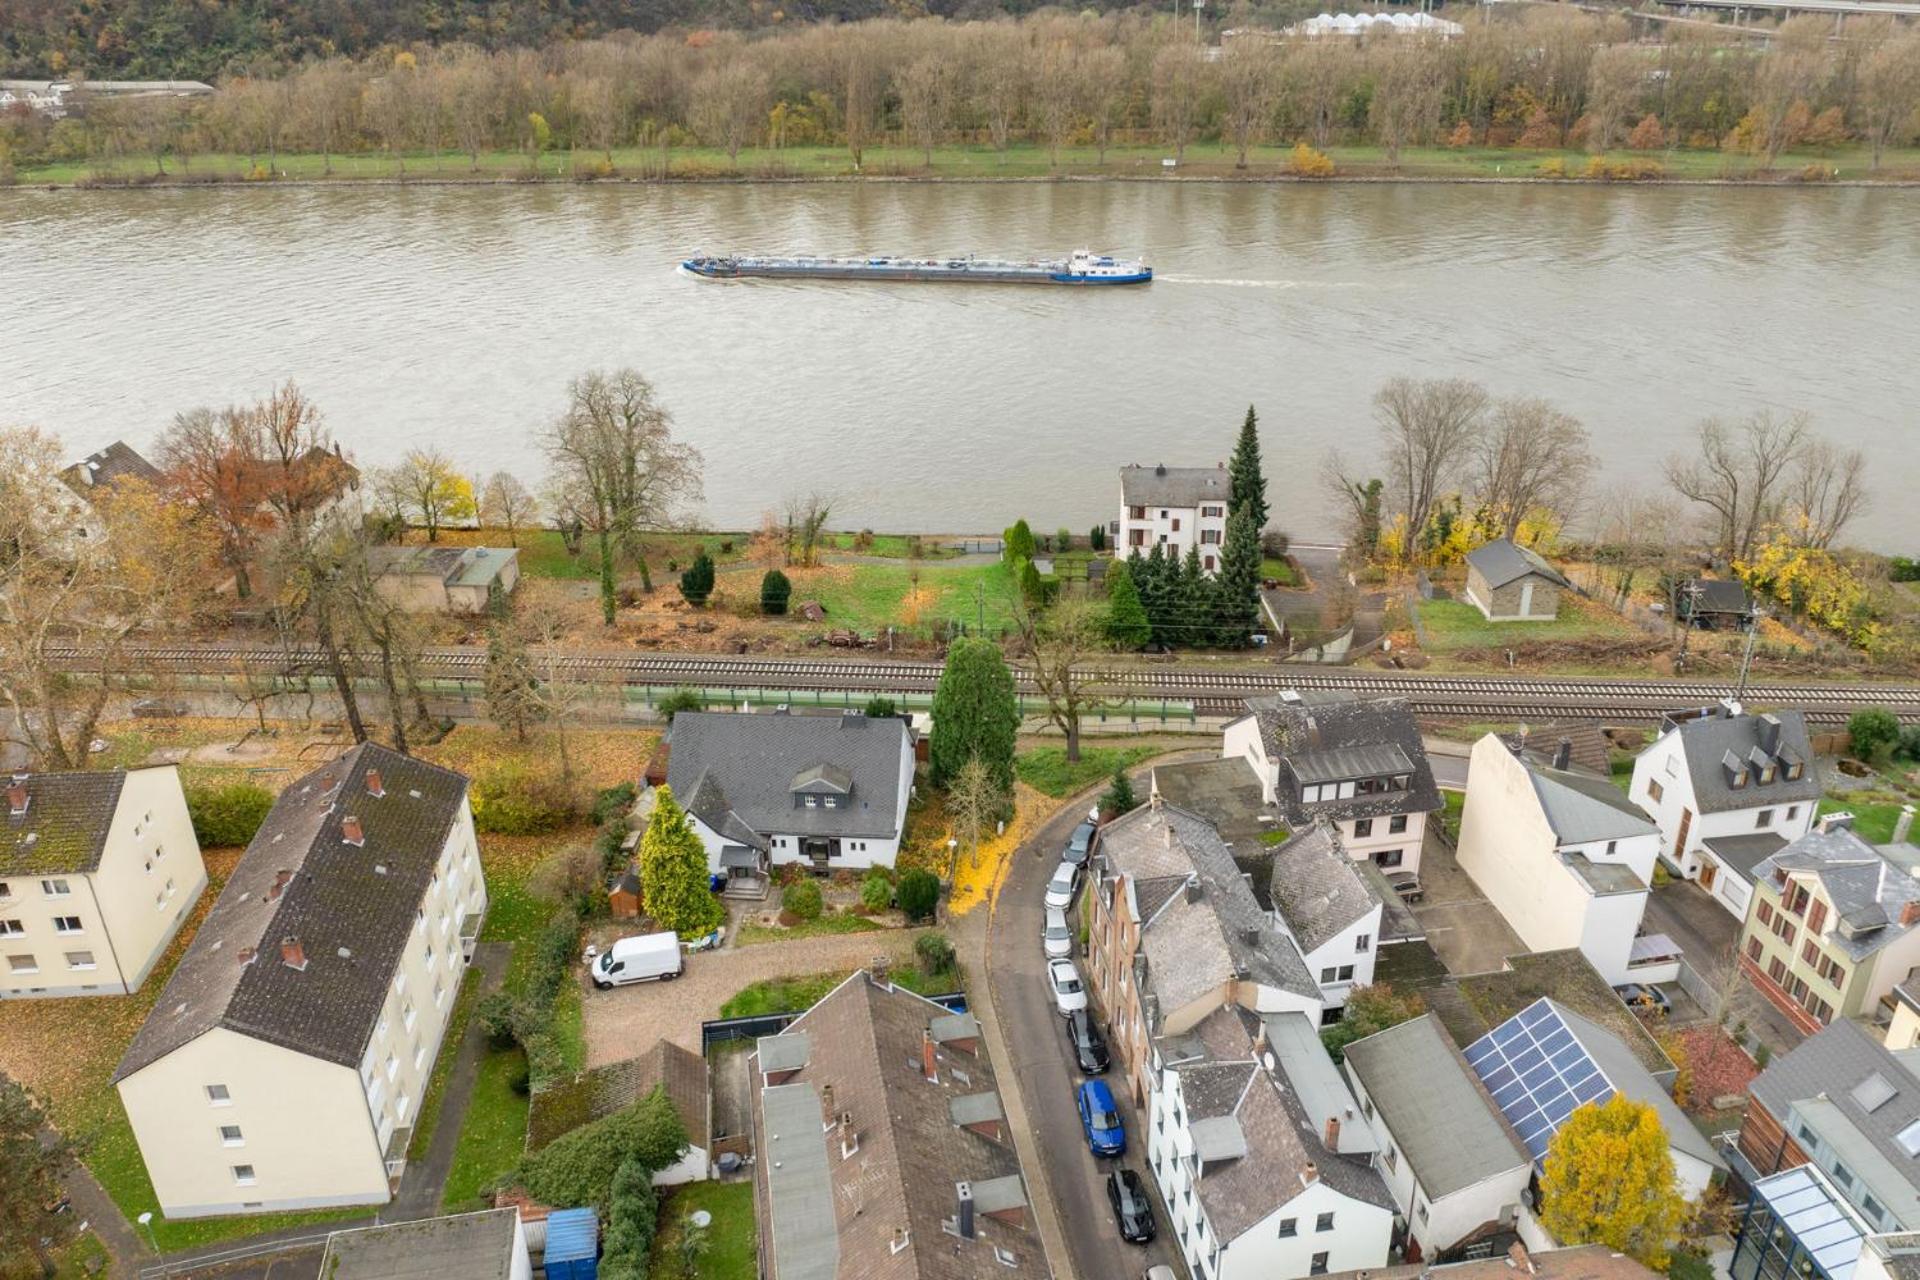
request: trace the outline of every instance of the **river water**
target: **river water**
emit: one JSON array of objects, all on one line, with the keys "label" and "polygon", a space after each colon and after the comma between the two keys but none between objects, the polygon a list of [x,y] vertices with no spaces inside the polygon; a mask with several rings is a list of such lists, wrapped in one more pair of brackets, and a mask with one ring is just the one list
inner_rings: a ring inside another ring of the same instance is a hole
[{"label": "river water", "polygon": [[[1920,342],[1920,195],[1906,191],[1406,185],[1027,184],[238,189],[0,195],[0,423],[35,423],[59,432],[75,455],[120,436],[144,448],[177,410],[252,398],[292,376],[321,403],[334,432],[364,465],[390,462],[410,445],[439,445],[476,474],[507,467],[534,484],[545,470],[535,436],[580,370],[629,364],[647,373],[706,462],[706,518],[738,528],[791,492],[836,494],[835,526],[932,531],[995,530],[1015,517],[1080,530],[1115,513],[1119,464],[1203,465],[1225,458],[1247,403],[1258,405],[1276,522],[1300,535],[1319,532],[1325,515],[1314,472],[1330,445],[1362,458],[1371,450],[1370,396],[1391,375],[1471,376],[1501,394],[1543,395],[1583,419],[1604,461],[1602,481],[1658,483],[1658,463],[1700,418],[1773,406],[1809,409],[1827,435],[1869,452],[1875,502],[1852,536],[1890,551],[1914,542]],[[672,269],[694,249],[1051,255],[1082,245],[1148,257],[1160,278],[1136,289],[703,282]]]}]

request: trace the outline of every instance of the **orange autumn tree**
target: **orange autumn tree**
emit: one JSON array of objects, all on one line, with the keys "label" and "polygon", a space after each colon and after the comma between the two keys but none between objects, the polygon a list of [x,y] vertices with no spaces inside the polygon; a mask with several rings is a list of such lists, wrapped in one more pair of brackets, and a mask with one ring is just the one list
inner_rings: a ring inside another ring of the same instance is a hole
[{"label": "orange autumn tree", "polygon": [[1634,1258],[1654,1270],[1664,1271],[1688,1209],[1676,1186],[1676,1174],[1666,1132],[1654,1108],[1617,1093],[1603,1105],[1580,1106],[1556,1132],[1547,1153],[1541,1184],[1541,1224],[1566,1246],[1597,1242]]}]

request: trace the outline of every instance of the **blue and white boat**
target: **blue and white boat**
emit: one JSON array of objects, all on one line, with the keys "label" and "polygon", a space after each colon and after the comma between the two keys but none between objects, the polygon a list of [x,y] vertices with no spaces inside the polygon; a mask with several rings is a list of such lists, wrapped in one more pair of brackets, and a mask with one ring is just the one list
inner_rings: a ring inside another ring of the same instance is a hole
[{"label": "blue and white boat", "polygon": [[1120,259],[1082,249],[1061,260],[997,260],[972,257],[929,259],[884,256],[861,258],[697,254],[681,263],[682,270],[706,279],[729,280],[761,278],[787,279],[870,280],[884,282],[931,282],[1081,285],[1129,285],[1150,283],[1153,269],[1143,261]]}]

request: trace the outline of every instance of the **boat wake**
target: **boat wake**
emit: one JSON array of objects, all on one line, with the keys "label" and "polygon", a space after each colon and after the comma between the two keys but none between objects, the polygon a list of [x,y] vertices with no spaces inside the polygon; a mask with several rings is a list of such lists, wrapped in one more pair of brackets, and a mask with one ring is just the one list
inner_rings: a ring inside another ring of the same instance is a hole
[{"label": "boat wake", "polygon": [[1156,277],[1157,282],[1172,284],[1190,284],[1206,286],[1250,288],[1295,289],[1318,288],[1322,289],[1363,287],[1357,282],[1333,282],[1282,280],[1265,280],[1189,277],[1163,274]]}]

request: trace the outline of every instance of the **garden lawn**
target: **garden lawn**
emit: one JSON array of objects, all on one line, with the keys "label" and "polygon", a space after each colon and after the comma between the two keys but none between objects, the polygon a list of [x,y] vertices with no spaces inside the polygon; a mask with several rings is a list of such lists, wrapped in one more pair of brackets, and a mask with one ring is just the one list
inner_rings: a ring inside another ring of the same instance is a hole
[{"label": "garden lawn", "polygon": [[1863,841],[1877,845],[1889,843],[1902,809],[1903,801],[1883,801],[1854,799],[1854,793],[1840,793],[1820,800],[1817,812],[1822,815],[1835,812],[1846,812],[1854,815],[1853,830]]},{"label": "garden lawn", "polygon": [[[859,535],[852,532],[830,532],[822,535],[820,545],[831,551],[902,560],[910,558],[909,534],[869,534],[869,543],[864,548],[856,545]],[[955,553],[946,544],[935,538],[922,536],[920,540],[922,558],[929,560],[952,557]]]},{"label": "garden lawn", "polygon": [[1495,647],[1529,641],[1581,639],[1602,636],[1623,636],[1637,634],[1637,629],[1619,616],[1568,593],[1562,593],[1558,618],[1552,621],[1514,622],[1489,622],[1473,605],[1461,600],[1437,600],[1421,602],[1418,609],[1428,637],[1424,646],[1429,652],[1442,653],[1461,649]]},{"label": "garden lawn", "polygon": [[1006,569],[1002,564],[959,566],[922,566],[917,590],[905,564],[863,563],[786,570],[793,583],[792,609],[795,616],[802,601],[817,600],[826,610],[826,625],[871,634],[890,626],[927,630],[946,620],[977,626],[984,608],[985,625],[991,630],[1012,625],[1012,589]]},{"label": "garden lawn", "polygon": [[791,927],[767,927],[751,921],[741,924],[735,933],[734,946],[747,946],[762,943],[788,941],[817,936],[834,936],[878,931],[887,927],[866,917],[850,912],[832,912],[812,921],[800,922]]},{"label": "garden lawn", "polygon": [[1119,769],[1128,769],[1143,760],[1160,753],[1162,748],[1150,745],[1135,745],[1120,747],[1091,747],[1083,744],[1079,762],[1067,762],[1064,747],[1052,746],[1033,747],[1018,753],[1015,759],[1015,772],[1018,779],[1050,798],[1062,798],[1110,777]]},{"label": "garden lawn", "polygon": [[[658,1231],[653,1244],[648,1274],[654,1280],[757,1280],[757,1244],[753,1184],[749,1181],[725,1183],[709,1181],[689,1184],[669,1191],[660,1202]],[[684,1270],[678,1243],[685,1220],[695,1211],[704,1209],[713,1216],[707,1232],[707,1246],[693,1273]]]},{"label": "garden lawn", "polygon": [[[559,532],[544,527],[517,530],[520,571],[527,576],[569,580],[598,580],[598,545],[592,535],[585,536],[579,556],[569,555]],[[717,565],[740,559],[750,538],[742,533],[710,532],[704,533],[660,533],[646,535],[645,546],[650,569],[658,586],[667,574],[669,562],[678,562],[684,568],[702,546]],[[442,529],[437,540],[441,545],[507,547],[508,538],[504,528]],[[425,542],[425,533],[415,530],[407,537],[409,542]]]},{"label": "garden lawn", "polygon": [[1442,791],[1443,807],[1440,817],[1442,830],[1450,842],[1457,845],[1466,795],[1464,791],[1447,789]]},{"label": "garden lawn", "polygon": [[1282,559],[1268,558],[1262,560],[1260,575],[1263,580],[1273,580],[1283,587],[1295,587],[1301,584],[1299,575],[1291,564]]},{"label": "garden lawn", "polygon": [[525,1056],[516,1046],[503,1050],[489,1050],[481,1061],[442,1198],[442,1211],[450,1213],[483,1208],[482,1193],[516,1166],[524,1153],[530,1102],[515,1086],[526,1073]]},{"label": "garden lawn", "polygon": [[429,1081],[409,1144],[409,1160],[422,1158],[428,1150],[444,1104],[448,1079],[479,997],[480,978],[476,970],[463,970],[462,980],[435,1065]]}]

